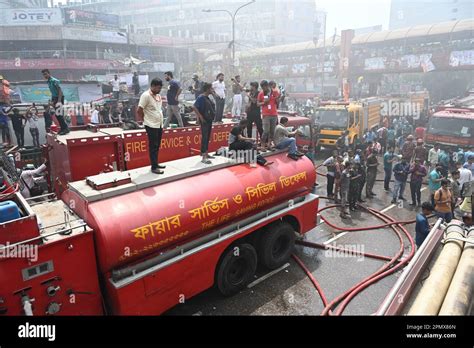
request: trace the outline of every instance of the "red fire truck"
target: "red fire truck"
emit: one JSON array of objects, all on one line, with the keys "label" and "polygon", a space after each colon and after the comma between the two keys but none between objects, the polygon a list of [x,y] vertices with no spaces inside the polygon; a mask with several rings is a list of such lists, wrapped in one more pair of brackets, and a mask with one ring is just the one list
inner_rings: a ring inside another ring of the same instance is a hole
[{"label": "red fire truck", "polygon": [[432,146],[436,143],[457,148],[470,148],[474,147],[474,111],[467,109],[448,108],[446,109],[435,113],[430,117],[425,135],[425,140],[427,144]]},{"label": "red fire truck", "polygon": [[45,202],[26,201],[19,193],[11,193],[15,186],[12,174],[1,170],[8,188],[3,190],[0,202],[1,233],[0,238],[0,315],[154,315],[159,314],[213,286],[226,296],[241,290],[253,279],[257,264],[273,270],[287,262],[293,249],[296,233],[303,234],[316,227],[318,199],[312,192],[316,177],[313,163],[307,157],[295,162],[282,153],[269,154],[272,166],[254,168],[246,164],[236,164],[225,158],[216,159],[213,166],[205,166],[197,156],[169,162],[165,176],[153,176],[147,168],[101,174],[84,180],[70,183],[61,200]]},{"label": "red fire truck", "polygon": [[[47,139],[48,149],[46,156],[49,160],[50,166],[50,189],[59,196],[66,188],[69,182],[77,181],[104,172],[129,170],[149,166],[148,142],[145,130],[126,130],[116,127],[84,128],[74,131],[67,135],[61,136],[54,134],[49,134]],[[163,163],[200,154],[201,132],[199,127],[192,126],[183,128],[170,129],[163,132],[159,161]],[[311,152],[315,147],[315,136],[310,119],[303,117],[298,117],[293,114],[281,114],[289,118],[288,126],[299,129],[302,133],[297,139],[300,150],[304,152]],[[235,123],[214,124],[209,150],[213,152],[228,145],[228,136]]]}]

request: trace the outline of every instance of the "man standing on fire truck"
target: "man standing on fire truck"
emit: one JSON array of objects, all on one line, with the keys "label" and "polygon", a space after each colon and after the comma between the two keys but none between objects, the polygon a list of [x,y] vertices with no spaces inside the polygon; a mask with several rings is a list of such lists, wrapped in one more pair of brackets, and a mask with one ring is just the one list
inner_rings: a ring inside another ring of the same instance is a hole
[{"label": "man standing on fire truck", "polygon": [[53,77],[48,69],[43,69],[42,72],[43,77],[47,80],[48,85],[51,95],[51,100],[54,110],[54,112],[59,123],[61,129],[59,133],[60,135],[64,135],[70,132],[67,124],[64,119],[64,103],[65,101],[63,92],[59,80]]},{"label": "man standing on fire truck", "polygon": [[158,160],[160,146],[163,132],[162,98],[160,94],[163,84],[161,79],[156,78],[151,81],[150,89],[141,95],[137,111],[138,116],[143,119],[148,138],[149,146],[149,153],[152,173],[160,175],[165,173],[160,169],[165,169],[165,166],[159,165]]}]

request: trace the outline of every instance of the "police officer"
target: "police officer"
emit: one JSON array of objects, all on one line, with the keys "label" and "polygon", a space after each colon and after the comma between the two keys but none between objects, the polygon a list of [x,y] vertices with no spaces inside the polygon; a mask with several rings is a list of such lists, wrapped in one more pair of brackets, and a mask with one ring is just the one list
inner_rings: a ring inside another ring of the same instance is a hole
[{"label": "police officer", "polygon": [[358,175],[360,175],[359,179],[358,180],[358,192],[357,201],[360,203],[365,203],[365,202],[362,198],[362,193],[367,180],[367,174],[365,165],[365,161],[362,160],[359,167],[357,167]]},{"label": "police officer", "polygon": [[353,169],[350,170],[351,178],[349,190],[349,203],[350,211],[356,211],[357,209],[356,207],[359,196],[362,191],[360,187],[362,182],[362,174],[363,170],[361,164],[356,162],[353,166]]}]

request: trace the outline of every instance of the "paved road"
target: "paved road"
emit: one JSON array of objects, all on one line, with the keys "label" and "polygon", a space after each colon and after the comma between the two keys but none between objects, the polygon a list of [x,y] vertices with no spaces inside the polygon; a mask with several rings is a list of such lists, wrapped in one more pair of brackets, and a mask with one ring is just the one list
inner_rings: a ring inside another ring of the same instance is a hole
[{"label": "paved road", "polygon": [[[230,298],[224,298],[213,288],[170,310],[167,314],[172,315],[319,315],[324,307],[312,284],[297,264],[292,259],[288,265],[269,277],[259,282],[259,278],[265,275],[260,270],[256,276],[257,284]],[[357,256],[343,257],[322,250],[296,246],[296,252],[319,282],[329,301],[333,299],[356,283],[380,268],[385,262]],[[401,246],[393,230],[389,229],[351,233],[339,233],[323,223],[306,235],[305,240],[355,248],[362,251],[388,256],[394,256]],[[369,315],[375,312],[395,282],[401,271],[371,286],[355,297],[345,310],[344,315]],[[366,203],[370,207],[383,211],[397,220],[410,220],[415,218],[417,209],[410,207],[408,202],[401,208],[391,204],[391,195],[383,191],[383,182],[378,181],[374,189],[377,196]],[[329,210],[322,214],[337,226],[355,227],[379,225],[381,221],[366,213],[358,212],[352,214],[352,220],[342,221],[337,210]],[[326,196],[326,179],[322,176],[318,176],[318,194]],[[422,193],[422,200],[427,200],[429,195],[426,188]],[[409,253],[408,240],[404,238],[405,254]],[[378,180],[383,180],[383,170],[380,166]],[[407,229],[414,237],[414,225],[410,225]],[[410,197],[410,191],[408,186],[404,197]],[[316,163],[320,164],[324,158],[318,158]],[[326,202],[322,200],[320,206],[325,206]],[[320,157],[330,156],[328,152]]]}]

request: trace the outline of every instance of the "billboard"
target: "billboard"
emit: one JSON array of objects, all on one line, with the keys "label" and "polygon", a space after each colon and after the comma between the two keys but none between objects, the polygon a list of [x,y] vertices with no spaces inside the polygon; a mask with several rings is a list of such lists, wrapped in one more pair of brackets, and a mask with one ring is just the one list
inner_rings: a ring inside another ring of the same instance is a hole
[{"label": "billboard", "polygon": [[122,36],[118,32],[102,30],[87,29],[79,28],[63,27],[63,39],[72,40],[92,41],[114,43],[127,44],[128,40],[126,35]]},{"label": "billboard", "polygon": [[175,64],[171,62],[154,62],[152,63],[145,63],[140,65],[140,71],[143,72],[155,73],[156,72],[165,72],[170,71],[174,72],[175,70]]},{"label": "billboard", "polygon": [[120,21],[119,16],[94,12],[85,11],[74,9],[64,9],[64,18],[65,24],[72,25],[78,25],[88,27],[106,28],[117,29],[120,27]]},{"label": "billboard", "polygon": [[2,26],[61,26],[63,23],[61,10],[57,8],[51,8],[29,9],[5,9],[0,12],[0,22]]},{"label": "billboard", "polygon": [[449,58],[449,65],[452,67],[469,66],[474,65],[474,50],[467,50],[463,51],[452,51]]},{"label": "billboard", "polygon": [[68,70],[66,69],[83,70],[105,70],[111,68],[123,68],[124,66],[117,62],[105,60],[79,59],[25,59],[15,58],[17,59],[6,60],[0,59],[0,70],[31,70],[52,69],[61,69]]},{"label": "billboard", "polygon": [[[37,87],[34,86],[30,87],[19,87],[21,98],[22,103],[31,103],[46,104],[51,99],[51,95],[50,91],[48,87]],[[77,87],[62,87],[65,99],[69,102],[79,102],[79,93]]]}]

